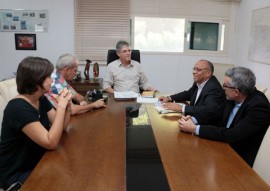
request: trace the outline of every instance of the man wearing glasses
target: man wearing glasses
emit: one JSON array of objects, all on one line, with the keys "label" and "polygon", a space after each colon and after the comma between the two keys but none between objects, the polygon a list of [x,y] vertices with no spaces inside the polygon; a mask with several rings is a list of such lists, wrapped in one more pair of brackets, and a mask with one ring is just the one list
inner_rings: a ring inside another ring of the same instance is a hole
[{"label": "man wearing glasses", "polygon": [[[163,96],[159,97],[159,99],[162,103],[163,107],[170,110],[182,112],[185,115],[190,115],[195,123],[204,124],[217,124],[221,120],[224,107],[225,101],[226,100],[224,91],[222,87],[217,79],[213,74],[214,70],[214,66],[210,61],[206,60],[199,60],[195,65],[193,69],[193,74],[194,82],[192,86],[189,90],[178,93],[167,97]],[[183,102],[185,101],[190,101],[190,105],[183,106],[174,102]]]},{"label": "man wearing glasses", "polygon": [[124,41],[119,41],[116,46],[116,52],[119,57],[120,58],[108,64],[106,76],[103,83],[103,88],[106,92],[110,93],[114,93],[114,91],[121,92],[128,91],[132,91],[138,93],[140,92],[140,89],[146,90],[155,91],[155,90],[150,84],[145,73],[143,71],[141,64],[133,60],[131,60],[131,53],[132,51],[130,47],[128,42]]},{"label": "man wearing glasses", "polygon": [[270,124],[270,105],[268,100],[264,94],[255,88],[256,80],[254,73],[249,69],[241,67],[236,67],[226,71],[223,86],[228,100],[224,112],[221,126],[195,124],[190,120],[190,116],[184,116],[178,121],[180,129],[185,132],[190,132],[194,133],[200,137],[223,142],[229,143],[232,148],[252,167],[259,148],[263,138]]}]

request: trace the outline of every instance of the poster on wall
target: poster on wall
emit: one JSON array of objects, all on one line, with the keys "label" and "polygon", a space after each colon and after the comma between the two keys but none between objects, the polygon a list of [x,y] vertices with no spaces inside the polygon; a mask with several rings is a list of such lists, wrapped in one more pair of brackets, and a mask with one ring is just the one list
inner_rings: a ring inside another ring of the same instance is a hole
[{"label": "poster on wall", "polygon": [[259,9],[253,11],[252,16],[251,31],[249,48],[249,52],[248,59],[252,61],[266,64],[270,64],[270,7],[267,7]]},{"label": "poster on wall", "polygon": [[1,32],[48,32],[48,10],[25,10],[5,9],[0,9],[0,18]]}]

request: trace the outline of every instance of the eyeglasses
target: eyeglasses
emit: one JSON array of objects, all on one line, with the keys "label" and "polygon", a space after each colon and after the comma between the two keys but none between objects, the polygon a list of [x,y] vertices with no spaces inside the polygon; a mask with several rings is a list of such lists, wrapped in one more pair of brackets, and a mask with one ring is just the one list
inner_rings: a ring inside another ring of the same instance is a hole
[{"label": "eyeglasses", "polygon": [[227,86],[224,82],[223,84],[223,88],[235,89],[239,89],[238,88],[230,86]]},{"label": "eyeglasses", "polygon": [[210,70],[207,68],[203,68],[193,67],[193,71],[201,72],[203,70]]}]

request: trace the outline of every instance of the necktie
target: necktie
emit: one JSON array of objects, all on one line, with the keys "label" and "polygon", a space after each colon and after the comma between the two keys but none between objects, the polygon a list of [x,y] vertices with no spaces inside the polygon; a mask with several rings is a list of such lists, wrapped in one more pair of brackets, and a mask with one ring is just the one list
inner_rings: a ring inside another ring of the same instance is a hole
[{"label": "necktie", "polygon": [[227,124],[227,126],[225,127],[229,128],[238,110],[241,105],[242,104],[236,104],[232,110],[229,117]]}]

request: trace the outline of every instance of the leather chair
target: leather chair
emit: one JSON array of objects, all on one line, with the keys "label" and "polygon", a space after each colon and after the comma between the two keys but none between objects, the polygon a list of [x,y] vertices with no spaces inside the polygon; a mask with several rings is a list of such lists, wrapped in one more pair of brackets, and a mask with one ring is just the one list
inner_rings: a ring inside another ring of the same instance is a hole
[{"label": "leather chair", "polygon": [[[108,50],[107,59],[107,65],[112,62],[120,58],[118,56],[115,49],[110,49]],[[132,50],[131,55],[131,60],[134,60],[140,63],[140,51],[138,50]],[[140,92],[143,92],[143,89],[140,89]]]},{"label": "leather chair", "polygon": [[259,176],[263,179],[270,185],[270,154],[269,150],[270,140],[270,125],[264,137],[259,149],[253,165],[253,168]]},{"label": "leather chair", "polygon": [[11,79],[4,80],[0,82],[0,141],[1,139],[1,127],[2,129],[1,123],[2,125],[3,112],[8,102],[17,95],[18,95],[16,82],[15,78],[11,78]]},{"label": "leather chair", "polygon": [[[120,58],[118,56],[115,49],[110,49],[108,50],[107,59],[107,65],[112,62]],[[132,50],[131,57],[131,59],[136,61],[140,63],[140,51],[138,50]]]}]

